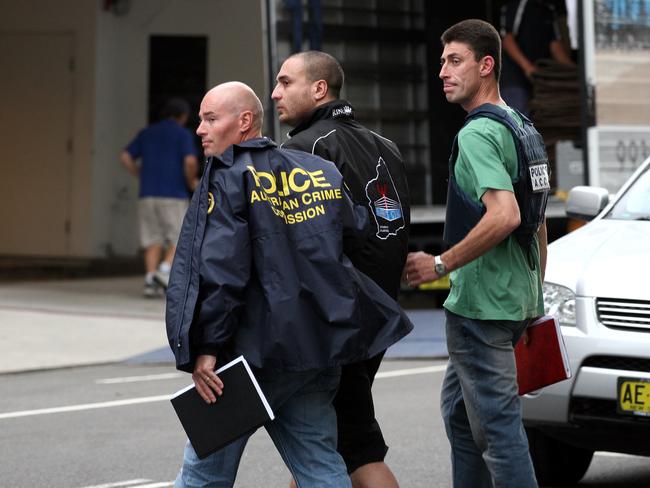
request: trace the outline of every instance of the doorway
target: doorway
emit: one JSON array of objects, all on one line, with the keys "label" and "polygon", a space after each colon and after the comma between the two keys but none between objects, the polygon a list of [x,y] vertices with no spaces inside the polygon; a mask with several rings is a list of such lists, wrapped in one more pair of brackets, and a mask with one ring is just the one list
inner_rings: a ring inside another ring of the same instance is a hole
[{"label": "doorway", "polygon": [[2,155],[0,159],[0,220],[2,227],[0,234],[0,254],[24,256],[64,256],[69,255],[71,195],[73,76],[73,35],[65,33],[14,33],[0,32],[0,65],[3,71],[0,79],[0,144]]},{"label": "doorway", "polygon": [[[187,127],[193,134],[198,126],[198,112],[201,101],[206,91],[207,67],[207,36],[161,36],[150,36],[149,47],[149,90],[148,117],[149,123],[155,122],[161,118],[161,111],[166,101],[171,98],[178,97],[185,99],[190,105],[191,109]],[[197,137],[196,143],[200,148],[200,142]]]}]

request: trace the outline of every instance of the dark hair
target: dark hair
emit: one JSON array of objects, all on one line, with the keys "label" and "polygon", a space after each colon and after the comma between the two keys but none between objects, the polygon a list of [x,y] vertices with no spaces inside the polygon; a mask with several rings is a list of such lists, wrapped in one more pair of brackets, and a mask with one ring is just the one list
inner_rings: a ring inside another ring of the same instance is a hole
[{"label": "dark hair", "polygon": [[339,62],[332,56],[324,52],[311,50],[294,54],[292,57],[300,57],[304,63],[306,75],[310,82],[321,80],[325,80],[328,86],[328,90],[335,98],[339,98],[341,89],[344,83],[344,72]]},{"label": "dark hair", "polygon": [[460,22],[450,27],[442,34],[441,39],[443,46],[452,42],[457,42],[467,44],[475,55],[475,60],[478,61],[486,56],[491,56],[494,60],[494,73],[497,83],[500,79],[501,65],[501,39],[496,29],[490,23],[476,19],[469,19]]},{"label": "dark hair", "polygon": [[173,117],[174,118],[178,118],[183,115],[190,113],[190,107],[189,103],[185,100],[181,98],[173,98],[168,100],[163,108],[162,112],[162,116],[165,118]]}]

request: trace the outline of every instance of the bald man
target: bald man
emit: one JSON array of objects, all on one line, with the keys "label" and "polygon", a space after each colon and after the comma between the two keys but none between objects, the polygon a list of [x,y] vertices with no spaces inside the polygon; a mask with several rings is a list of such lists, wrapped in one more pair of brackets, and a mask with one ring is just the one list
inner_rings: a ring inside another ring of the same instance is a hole
[{"label": "bald man", "polygon": [[205,157],[218,156],[230,145],[257,138],[261,138],[261,122],[263,118],[263,108],[260,101],[253,91],[247,85],[237,82],[228,82],[215,87],[206,94],[200,106],[200,123],[196,132],[201,139]]},{"label": "bald man", "polygon": [[[166,319],[168,336],[179,369],[192,373],[197,391],[206,402],[213,404],[227,387],[215,373],[216,367],[242,354],[247,359],[276,416],[264,425],[300,488],[351,487],[345,464],[336,450],[336,415],[332,402],[339,383],[341,365],[374,356],[408,333],[412,326],[397,304],[366,276],[356,271],[344,253],[353,251],[346,243],[358,243],[366,231],[367,215],[364,209],[353,205],[334,164],[304,152],[278,149],[273,141],[261,136],[262,106],[254,92],[243,83],[229,82],[210,89],[201,103],[198,133],[209,162],[184,220],[168,290]],[[201,460],[188,441],[182,466],[175,487],[232,486],[250,433]]]}]

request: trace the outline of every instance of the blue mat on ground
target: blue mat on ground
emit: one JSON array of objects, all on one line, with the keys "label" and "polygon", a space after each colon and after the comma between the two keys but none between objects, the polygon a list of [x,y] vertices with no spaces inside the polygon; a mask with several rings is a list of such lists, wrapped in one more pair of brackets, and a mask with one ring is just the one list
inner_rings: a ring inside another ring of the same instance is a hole
[{"label": "blue mat on ground", "polygon": [[414,325],[414,329],[411,333],[387,350],[385,357],[394,359],[409,358],[438,358],[447,357],[444,310],[440,309],[428,309],[424,310],[405,310]]},{"label": "blue mat on ground", "polygon": [[165,347],[156,349],[140,355],[134,356],[124,361],[128,364],[146,364],[169,363],[174,363],[175,361],[173,354],[170,347]]},{"label": "blue mat on ground", "polygon": [[[444,311],[440,309],[427,309],[425,310],[406,310],[407,314],[414,325],[414,330],[407,336],[387,350],[385,357],[396,359],[432,358],[447,357]],[[169,347],[163,347],[128,359],[124,362],[132,364],[174,363],[174,357]]]}]

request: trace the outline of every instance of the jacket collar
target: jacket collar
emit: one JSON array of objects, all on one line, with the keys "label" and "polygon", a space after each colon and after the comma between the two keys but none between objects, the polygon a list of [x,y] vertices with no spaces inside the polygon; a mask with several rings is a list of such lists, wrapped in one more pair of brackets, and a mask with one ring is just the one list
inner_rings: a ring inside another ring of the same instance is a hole
[{"label": "jacket collar", "polygon": [[319,106],[306,117],[307,118],[287,134],[292,137],[310,127],[315,123],[320,120],[339,118],[350,119],[354,119],[354,110],[351,104],[345,100],[336,100]]},{"label": "jacket collar", "polygon": [[233,165],[234,163],[236,153],[248,150],[256,150],[265,149],[271,147],[276,147],[276,143],[267,137],[262,137],[244,141],[240,143],[231,145],[219,156],[213,158],[218,160],[224,165],[229,167]]}]

